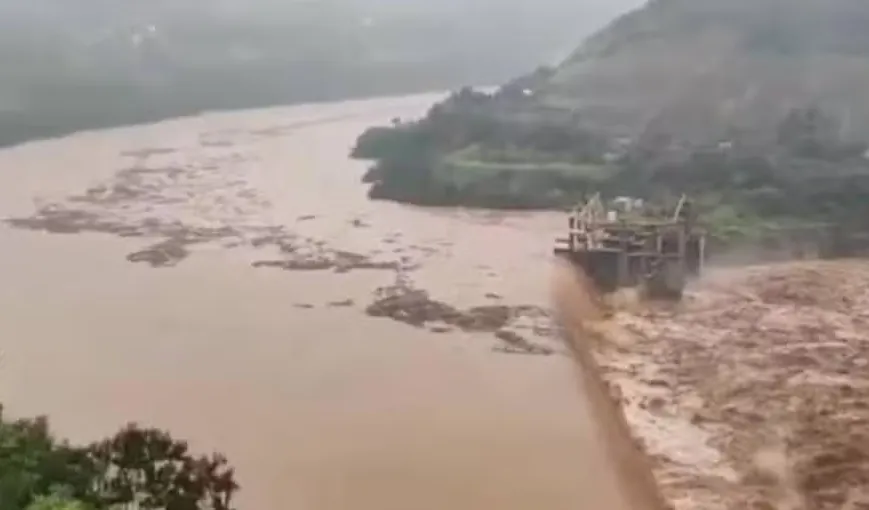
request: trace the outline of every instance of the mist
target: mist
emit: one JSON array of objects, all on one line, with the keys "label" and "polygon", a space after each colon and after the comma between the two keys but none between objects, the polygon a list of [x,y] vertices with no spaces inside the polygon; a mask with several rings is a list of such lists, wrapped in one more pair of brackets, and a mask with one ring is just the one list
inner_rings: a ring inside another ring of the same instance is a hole
[{"label": "mist", "polygon": [[173,0],[116,2],[107,0],[0,0],[0,63],[4,71],[0,86],[0,146],[81,129],[149,121],[207,110],[242,108],[447,89],[465,85],[499,84],[543,64],[552,64],[563,58],[591,32],[640,1],[494,0]]}]

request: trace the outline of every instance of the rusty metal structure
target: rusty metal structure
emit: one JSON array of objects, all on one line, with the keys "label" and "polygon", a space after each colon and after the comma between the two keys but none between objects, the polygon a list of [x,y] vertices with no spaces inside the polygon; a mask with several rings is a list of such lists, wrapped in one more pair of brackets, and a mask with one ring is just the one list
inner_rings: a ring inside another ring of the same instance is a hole
[{"label": "rusty metal structure", "polygon": [[621,212],[607,209],[599,194],[595,194],[588,202],[572,211],[568,219],[568,237],[557,240],[554,253],[582,270],[604,294],[628,287],[640,287],[649,298],[680,300],[689,278],[699,276],[702,271],[705,258],[705,232],[696,225],[696,217],[690,200],[683,194],[672,214],[656,217],[648,214],[648,210]]}]

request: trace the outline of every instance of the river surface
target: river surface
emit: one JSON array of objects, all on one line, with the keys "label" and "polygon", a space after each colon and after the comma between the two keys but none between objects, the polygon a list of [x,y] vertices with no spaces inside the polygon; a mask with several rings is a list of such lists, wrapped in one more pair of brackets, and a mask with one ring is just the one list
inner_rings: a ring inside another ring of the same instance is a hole
[{"label": "river surface", "polygon": [[[168,428],[200,450],[222,450],[236,467],[242,488],[238,502],[243,509],[569,509],[584,508],[611,483],[590,460],[594,449],[572,366],[565,356],[506,353],[492,332],[428,323],[421,326],[365,315],[377,288],[402,282],[458,309],[477,306],[534,307],[548,304],[550,244],[565,220],[554,214],[501,214],[455,210],[424,210],[368,200],[360,180],[367,164],[346,158],[356,136],[370,125],[422,114],[438,96],[430,95],[206,115],[27,144],[0,151],[0,217],[31,220],[39,210],[60,212],[80,225],[65,234],[49,233],[36,222],[28,228],[0,224],[0,399],[12,415],[48,414],[57,433],[77,441],[96,439],[129,421]],[[352,253],[371,262],[368,266],[283,268],[274,262],[293,256],[288,243],[328,254]],[[198,231],[176,259],[150,264],[131,255],[167,238],[191,237],[180,232]],[[533,316],[513,327],[546,353],[559,348]]]}]

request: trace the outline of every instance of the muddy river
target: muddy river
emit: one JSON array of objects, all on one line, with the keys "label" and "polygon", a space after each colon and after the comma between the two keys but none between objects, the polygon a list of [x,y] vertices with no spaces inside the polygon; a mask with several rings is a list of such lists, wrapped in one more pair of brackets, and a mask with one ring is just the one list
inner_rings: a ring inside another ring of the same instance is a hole
[{"label": "muddy river", "polygon": [[168,428],[201,450],[223,450],[237,468],[242,487],[238,506],[247,509],[576,509],[609,487],[598,468],[573,369],[552,334],[547,313],[551,243],[564,219],[552,214],[509,215],[457,210],[423,210],[367,200],[360,178],[367,164],[346,158],[355,137],[368,126],[423,113],[438,96],[417,96],[206,115],[28,144],[0,151],[0,339],[0,399],[13,415],[49,414],[58,433],[76,440],[93,439],[131,421]]}]

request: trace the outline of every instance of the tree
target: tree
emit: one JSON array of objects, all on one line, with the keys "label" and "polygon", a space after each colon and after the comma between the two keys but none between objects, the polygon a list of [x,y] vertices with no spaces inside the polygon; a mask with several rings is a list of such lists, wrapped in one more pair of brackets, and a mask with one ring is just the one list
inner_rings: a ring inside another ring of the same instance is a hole
[{"label": "tree", "polygon": [[196,456],[191,453],[186,442],[175,439],[166,431],[129,424],[111,437],[84,447],[76,447],[55,440],[50,433],[47,418],[14,421],[4,420],[0,411],[0,510],[94,510],[132,504],[143,510],[232,510],[231,501],[239,487],[234,478],[234,473],[222,455]]},{"label": "tree", "polygon": [[822,159],[835,152],[839,145],[838,136],[838,126],[836,119],[816,107],[792,109],[779,125],[778,134],[778,142],[788,149],[796,156]]},{"label": "tree", "polygon": [[70,497],[87,501],[91,501],[92,476],[93,472],[84,452],[54,440],[50,433],[47,420],[43,417],[25,420],[7,421],[3,419],[2,406],[0,406],[0,507],[4,510],[14,510],[26,508],[40,495],[48,495],[60,490],[65,491]]},{"label": "tree", "polygon": [[134,503],[142,510],[232,510],[231,500],[238,488],[233,472],[222,455],[194,456],[190,453],[187,443],[175,439],[167,432],[151,428],[142,428],[130,423],[114,436],[88,447],[88,452],[98,469],[99,499],[109,506]]}]

